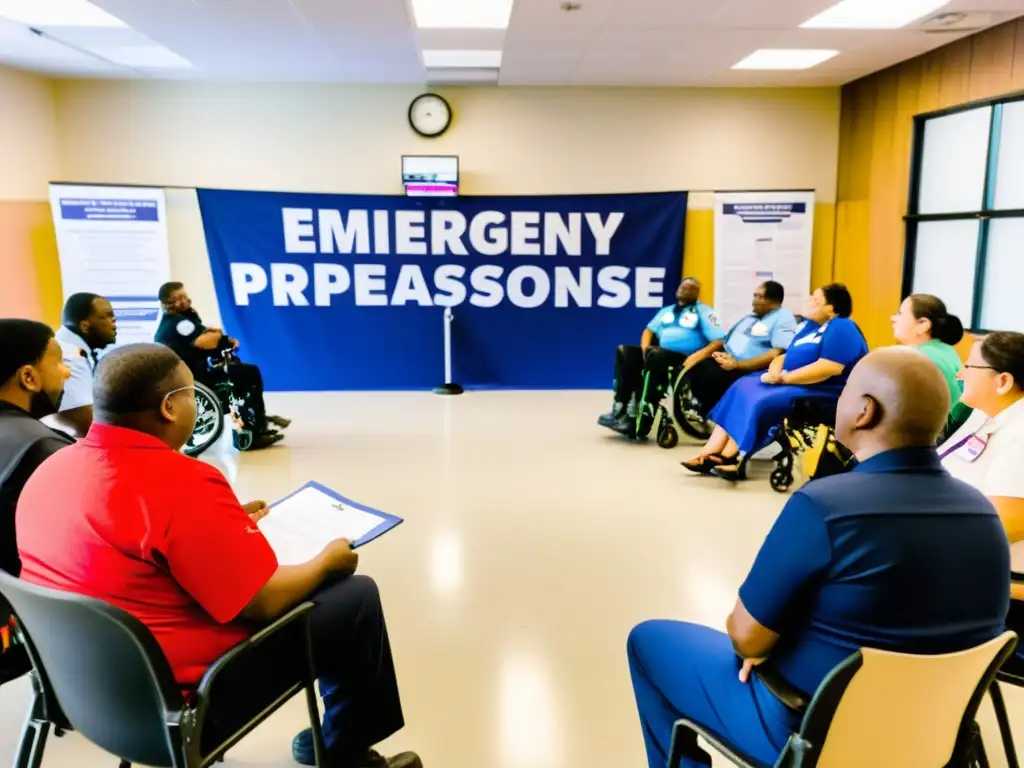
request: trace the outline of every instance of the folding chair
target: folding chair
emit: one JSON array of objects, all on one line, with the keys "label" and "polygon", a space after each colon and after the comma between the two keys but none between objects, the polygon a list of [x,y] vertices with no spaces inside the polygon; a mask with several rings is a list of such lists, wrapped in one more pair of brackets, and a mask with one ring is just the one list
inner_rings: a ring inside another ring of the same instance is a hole
[{"label": "folding chair", "polygon": [[15,762],[15,768],[39,768],[50,727],[60,730],[74,729],[101,748],[121,758],[123,766],[134,763],[163,768],[202,768],[222,759],[226,751],[300,691],[305,691],[318,766],[324,751],[317,706],[308,623],[312,602],[303,604],[227,652],[206,671],[196,690],[186,698],[173,678],[171,669],[155,638],[142,623],[124,611],[103,601],[31,585],[0,572],[0,593],[11,603],[32,664],[33,699]]},{"label": "folding chair", "polygon": [[[999,683],[1004,683],[1011,686],[1024,688],[1024,662],[1014,656],[997,672],[996,679],[991,688],[990,693],[1007,761],[1008,768],[1019,768],[1019,761],[1005,704]],[[1022,631],[1020,619],[1024,617],[1024,604],[1016,600],[1012,601],[1007,623],[1009,628],[1014,631]],[[1024,573],[1011,572],[1011,582],[1024,584]]]},{"label": "folding chair", "polygon": [[[774,767],[779,768],[907,768],[911,766],[961,768],[989,766],[975,718],[983,697],[992,684],[998,671],[1018,642],[1016,633],[1008,632],[972,649],[944,655],[910,655],[865,648],[840,663],[822,682],[806,710],[799,732],[790,737]],[[678,768],[683,755],[694,755],[698,735],[735,765],[751,768],[770,768],[738,751],[718,735],[688,720],[675,723],[668,768]]]}]

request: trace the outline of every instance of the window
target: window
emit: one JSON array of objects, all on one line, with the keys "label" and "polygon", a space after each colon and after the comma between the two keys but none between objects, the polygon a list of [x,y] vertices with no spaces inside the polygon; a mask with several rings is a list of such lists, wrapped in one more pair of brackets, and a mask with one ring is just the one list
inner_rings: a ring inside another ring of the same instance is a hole
[{"label": "window", "polygon": [[906,233],[904,293],[930,293],[943,298],[950,312],[959,316],[966,327],[974,331],[1011,330],[1024,331],[1024,303],[1018,299],[1016,287],[1024,280],[1024,97],[1013,100],[986,103],[915,117],[914,153]]}]

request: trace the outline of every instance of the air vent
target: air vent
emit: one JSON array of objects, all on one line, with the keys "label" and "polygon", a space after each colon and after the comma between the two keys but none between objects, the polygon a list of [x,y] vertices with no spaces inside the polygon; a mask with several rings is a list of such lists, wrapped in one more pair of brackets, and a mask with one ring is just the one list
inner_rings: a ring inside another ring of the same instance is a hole
[{"label": "air vent", "polygon": [[915,28],[930,34],[956,34],[960,35],[975,32],[989,26],[993,23],[993,14],[989,12],[945,12],[936,14],[916,24]]}]

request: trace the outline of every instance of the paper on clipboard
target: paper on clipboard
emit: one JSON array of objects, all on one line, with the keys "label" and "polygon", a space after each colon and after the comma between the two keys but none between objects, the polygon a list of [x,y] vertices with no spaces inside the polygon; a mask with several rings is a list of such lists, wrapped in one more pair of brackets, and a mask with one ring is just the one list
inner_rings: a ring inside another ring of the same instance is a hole
[{"label": "paper on clipboard", "polygon": [[270,506],[268,513],[257,525],[272,547],[280,565],[294,565],[304,563],[316,557],[329,542],[340,538],[347,539],[357,546],[384,532],[399,523],[402,519],[367,509],[340,497],[322,486],[311,482],[295,493]]}]

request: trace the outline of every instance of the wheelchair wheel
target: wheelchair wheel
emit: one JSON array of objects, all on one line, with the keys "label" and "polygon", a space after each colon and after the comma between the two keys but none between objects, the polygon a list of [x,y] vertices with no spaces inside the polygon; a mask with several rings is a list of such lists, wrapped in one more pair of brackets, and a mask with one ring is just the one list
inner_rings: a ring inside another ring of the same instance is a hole
[{"label": "wheelchair wheel", "polygon": [[791,470],[781,467],[776,469],[771,473],[770,480],[770,485],[773,490],[780,493],[784,493],[788,491],[792,484],[794,478]]},{"label": "wheelchair wheel", "polygon": [[706,441],[710,436],[713,430],[713,425],[697,410],[696,403],[690,394],[689,388],[685,381],[680,381],[673,393],[673,415],[678,426],[689,436],[701,441]]},{"label": "wheelchair wheel", "polygon": [[658,446],[664,449],[669,449],[673,448],[678,444],[679,438],[678,431],[670,424],[664,424],[659,430],[657,441]]},{"label": "wheelchair wheel", "polygon": [[195,392],[197,413],[196,426],[188,441],[182,450],[187,456],[197,457],[218,440],[224,429],[224,411],[219,397],[213,390],[199,382],[195,382]]}]

